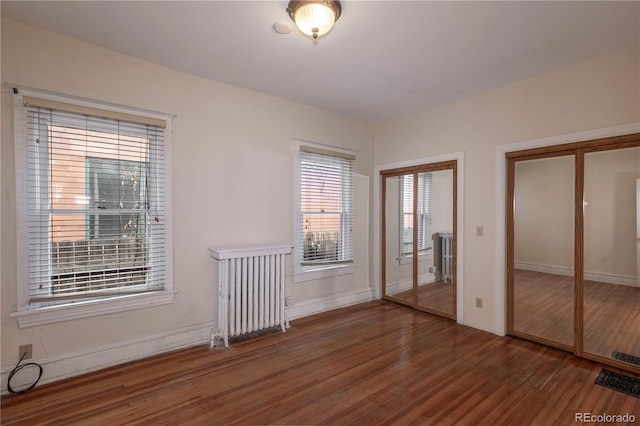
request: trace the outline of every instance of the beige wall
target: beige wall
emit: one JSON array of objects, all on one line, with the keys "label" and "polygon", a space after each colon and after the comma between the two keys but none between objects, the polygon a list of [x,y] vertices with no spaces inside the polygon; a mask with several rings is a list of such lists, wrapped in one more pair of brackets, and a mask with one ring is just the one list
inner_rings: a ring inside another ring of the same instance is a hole
[{"label": "beige wall", "polygon": [[432,222],[431,233],[447,232],[449,233],[453,232],[453,170],[450,169],[433,172],[432,191],[433,202],[432,209]]},{"label": "beige wall", "polygon": [[[585,154],[584,258],[585,276],[588,279],[636,286],[636,181],[640,176],[640,147],[620,150]],[[517,162],[515,185],[515,267],[573,275],[574,217],[574,156],[565,156],[556,158]]]},{"label": "beige wall", "polygon": [[550,272],[572,274],[574,267],[574,172],[575,164],[573,155],[552,158],[517,162],[515,166],[515,216],[514,220],[515,240],[515,260],[516,268],[547,268]]},{"label": "beige wall", "polygon": [[626,278],[632,284],[638,284],[636,280],[637,245],[636,238],[636,181],[640,176],[640,147],[620,150],[585,154],[585,192],[584,197],[586,204],[584,208],[585,258],[585,273],[608,276],[614,278],[619,277],[618,283],[624,283]]},{"label": "beige wall", "polygon": [[[592,129],[602,128],[640,121],[640,55],[637,47],[514,84],[439,108],[419,113],[381,125],[376,128],[376,140],[375,163],[379,165],[463,151],[465,160],[464,181],[464,268],[464,323],[488,331],[496,331],[496,283],[502,271],[496,271],[496,152],[498,146]],[[485,306],[481,309],[475,307],[475,297],[483,298]],[[476,226],[484,226],[484,237],[475,236]]]},{"label": "beige wall", "polygon": [[[3,19],[2,24],[2,81],[108,102],[176,114],[173,126],[173,191],[174,281],[178,292],[173,305],[19,330],[16,320],[8,316],[16,307],[15,194],[10,88],[2,88],[1,215],[2,365],[5,369],[17,360],[17,345],[34,343],[34,357],[62,357],[71,353],[109,346],[170,330],[215,321],[215,265],[207,252],[208,247],[293,241],[292,210],[293,137],[357,150],[358,199],[369,207],[374,166],[464,151],[464,297],[464,323],[495,332],[495,284],[500,271],[496,271],[496,146],[640,121],[639,52],[637,48],[606,56],[445,106],[373,127],[366,123],[248,90],[198,78],[82,42]],[[296,303],[369,288],[369,273],[380,270],[366,235],[380,224],[363,227],[369,217],[361,211],[356,246],[356,274],[329,279],[293,284],[289,276],[287,293],[296,297]],[[475,226],[484,226],[484,237],[475,237]],[[475,297],[484,298],[484,309],[475,308]]]},{"label": "beige wall", "polygon": [[[2,21],[2,77],[4,82],[176,115],[173,124],[173,250],[174,285],[178,291],[173,304],[134,311],[25,329],[18,328],[16,319],[8,317],[16,308],[16,229],[12,101],[9,86],[2,88],[2,307],[2,366],[6,367],[16,362],[18,345],[32,342],[35,359],[91,350],[172,330],[217,321],[217,280],[215,262],[209,255],[208,248],[273,243],[293,243],[292,211],[293,138],[297,138],[357,150],[356,172],[363,177],[358,178],[359,223],[368,224],[369,181],[373,168],[373,125],[264,94],[195,77],[56,34],[7,20]],[[323,296],[369,289],[369,229],[358,226],[356,230],[356,271],[352,275],[294,284],[288,275],[287,294],[295,297],[297,305]]]}]

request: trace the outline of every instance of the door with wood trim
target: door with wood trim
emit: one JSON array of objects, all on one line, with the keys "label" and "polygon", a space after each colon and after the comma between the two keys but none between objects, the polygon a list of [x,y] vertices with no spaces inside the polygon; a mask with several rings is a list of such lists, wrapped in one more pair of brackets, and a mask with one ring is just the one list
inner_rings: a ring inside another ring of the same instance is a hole
[{"label": "door with wood trim", "polygon": [[640,340],[639,233],[640,133],[506,153],[507,169],[506,213],[507,221],[507,328],[509,334],[570,351],[579,356],[640,374]]},{"label": "door with wood trim", "polygon": [[574,340],[574,183],[575,162],[573,155],[558,155],[554,153],[545,157],[536,156],[520,158],[509,165],[510,179],[509,190],[510,194],[509,213],[511,236],[509,243],[513,255],[510,259],[509,318],[508,325],[510,334],[573,352]]},{"label": "door with wood trim", "polygon": [[583,236],[584,244],[583,283],[583,327],[582,336],[584,353],[607,359],[612,359],[640,366],[640,290],[637,279],[637,238],[636,183],[640,177],[640,146],[622,149],[588,150],[584,152]]},{"label": "door with wood trim", "polygon": [[452,319],[456,319],[456,225],[457,161],[448,161],[398,169],[382,171],[382,298]]}]

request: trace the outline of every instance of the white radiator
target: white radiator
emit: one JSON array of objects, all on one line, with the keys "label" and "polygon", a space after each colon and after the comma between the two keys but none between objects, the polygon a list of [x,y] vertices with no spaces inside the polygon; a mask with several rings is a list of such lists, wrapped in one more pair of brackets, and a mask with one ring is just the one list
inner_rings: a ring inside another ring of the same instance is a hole
[{"label": "white radiator", "polygon": [[293,246],[269,246],[223,249],[210,249],[210,256],[220,261],[219,268],[218,328],[211,333],[211,347],[214,347],[216,337],[222,338],[226,347],[230,338],[274,327],[281,327],[284,332],[287,325],[285,315],[285,255],[290,254]]},{"label": "white radiator", "polygon": [[448,283],[453,281],[453,233],[439,233],[440,251],[441,257],[440,261],[441,265],[441,280]]}]

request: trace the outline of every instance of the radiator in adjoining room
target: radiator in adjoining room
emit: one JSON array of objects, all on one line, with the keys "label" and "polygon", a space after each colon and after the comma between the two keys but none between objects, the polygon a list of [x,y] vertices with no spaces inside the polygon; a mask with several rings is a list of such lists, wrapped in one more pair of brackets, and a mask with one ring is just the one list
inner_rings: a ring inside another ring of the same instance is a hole
[{"label": "radiator in adjoining room", "polygon": [[284,333],[286,327],[285,306],[285,256],[293,251],[291,245],[284,246],[267,246],[224,249],[210,249],[210,256],[219,261],[218,329],[213,331],[211,337],[211,347],[214,347],[216,337],[222,338],[226,347],[229,346],[229,338],[275,327],[281,327]]},{"label": "radiator in adjoining room", "polygon": [[453,281],[453,233],[437,233],[437,245],[438,243],[436,260],[437,274],[436,279],[440,281],[449,283]]}]

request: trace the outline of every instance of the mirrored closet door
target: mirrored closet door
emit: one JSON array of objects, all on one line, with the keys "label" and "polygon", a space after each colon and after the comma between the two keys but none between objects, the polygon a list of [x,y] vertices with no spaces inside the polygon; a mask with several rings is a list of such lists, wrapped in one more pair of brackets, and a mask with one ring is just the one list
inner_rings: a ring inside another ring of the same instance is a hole
[{"label": "mirrored closet door", "polygon": [[574,344],[574,179],[575,163],[573,155],[554,155],[549,157],[523,158],[513,164],[511,194],[512,201],[510,214],[513,232],[512,285],[509,292],[510,314],[510,334],[549,344],[571,351]]},{"label": "mirrored closet door", "polygon": [[382,220],[382,279],[383,299],[389,300],[449,318],[456,319],[456,279],[455,275],[456,257],[455,237],[456,233],[456,161],[450,161],[381,172],[383,209]]},{"label": "mirrored closet door", "polygon": [[640,133],[508,153],[507,159],[507,328],[508,334],[570,351],[579,356],[640,374]]},{"label": "mirrored closet door", "polygon": [[638,280],[638,262],[640,238],[640,147],[584,152],[584,254],[583,277],[583,349],[585,353],[616,360],[633,365],[640,365],[640,284]]},{"label": "mirrored closet door", "polygon": [[385,200],[384,204],[383,225],[383,258],[384,276],[383,274],[384,288],[383,296],[391,300],[410,305],[414,305],[413,262],[413,195],[413,190],[407,191],[408,183],[413,184],[413,174],[402,174],[396,176],[392,175],[385,178],[383,191]]}]

